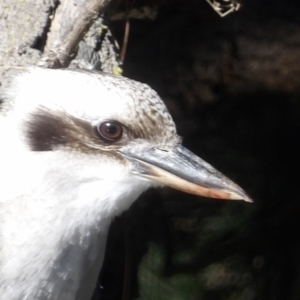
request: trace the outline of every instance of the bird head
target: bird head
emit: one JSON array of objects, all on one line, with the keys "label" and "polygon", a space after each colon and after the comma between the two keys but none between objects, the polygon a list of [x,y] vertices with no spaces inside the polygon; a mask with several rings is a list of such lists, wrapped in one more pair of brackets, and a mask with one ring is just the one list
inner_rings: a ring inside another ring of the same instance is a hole
[{"label": "bird head", "polygon": [[[6,117],[22,145],[20,147],[26,152],[41,156],[49,155],[52,165],[56,163],[67,177],[75,178],[75,182],[85,182],[102,183],[101,190],[105,190],[105,186],[109,186],[112,193],[112,182],[124,186],[115,198],[124,201],[121,196],[128,195],[129,199],[135,198],[144,190],[153,186],[168,186],[189,193],[201,196],[223,199],[238,199],[251,200],[241,188],[200,158],[182,146],[181,139],[177,134],[175,125],[166,107],[156,92],[147,85],[122,77],[92,71],[72,70],[55,70],[36,68],[18,69],[17,75],[13,76],[10,88],[5,91],[4,109]],[[48,153],[60,154],[54,156]]]}]

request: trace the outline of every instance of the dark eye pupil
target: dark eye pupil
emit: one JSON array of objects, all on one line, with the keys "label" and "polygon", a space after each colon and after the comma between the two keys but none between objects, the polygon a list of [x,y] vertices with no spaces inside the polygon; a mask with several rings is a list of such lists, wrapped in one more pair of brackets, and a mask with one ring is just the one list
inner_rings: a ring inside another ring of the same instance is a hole
[{"label": "dark eye pupil", "polygon": [[112,124],[110,123],[106,123],[105,126],[105,131],[109,134],[113,135],[117,132],[117,128]]},{"label": "dark eye pupil", "polygon": [[123,131],[122,129],[122,125],[117,122],[113,121],[107,121],[102,123],[101,123],[98,128],[98,131],[102,138],[103,138],[108,141],[114,141],[120,139],[122,136]]}]

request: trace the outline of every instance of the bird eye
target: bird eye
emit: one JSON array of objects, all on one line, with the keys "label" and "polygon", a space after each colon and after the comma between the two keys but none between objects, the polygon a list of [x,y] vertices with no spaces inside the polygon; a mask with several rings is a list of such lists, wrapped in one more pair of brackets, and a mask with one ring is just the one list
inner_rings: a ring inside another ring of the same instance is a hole
[{"label": "bird eye", "polygon": [[113,121],[106,121],[99,124],[98,124],[97,128],[98,132],[103,139],[107,141],[112,142],[118,140],[122,137],[123,132],[123,128],[121,124],[119,122]]}]

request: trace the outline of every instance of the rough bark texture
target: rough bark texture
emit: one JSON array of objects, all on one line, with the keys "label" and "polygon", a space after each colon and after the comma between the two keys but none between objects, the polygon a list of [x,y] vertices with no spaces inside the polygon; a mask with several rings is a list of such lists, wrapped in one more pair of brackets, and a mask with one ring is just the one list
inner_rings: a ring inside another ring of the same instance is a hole
[{"label": "rough bark texture", "polygon": [[49,17],[52,13],[58,1],[53,0],[45,1],[19,1],[3,0],[0,4],[0,65],[20,65],[37,64],[41,56],[40,45],[45,39],[45,35],[49,26]]},{"label": "rough bark texture", "polygon": [[0,5],[0,38],[2,42],[0,45],[0,65],[13,66],[39,65],[45,67],[57,68],[60,67],[68,67],[73,59],[73,66],[91,69],[97,69],[116,74],[120,74],[122,71],[117,51],[115,50],[116,44],[107,27],[103,23],[103,17],[100,16],[111,0],[105,0],[71,1],[65,0],[59,1],[36,1],[32,0],[22,1],[8,1],[4,0]]},{"label": "rough bark texture", "polygon": [[48,35],[43,59],[41,65],[44,66],[54,68],[65,68],[69,66],[71,61],[76,55],[78,45],[90,28],[93,23],[98,19],[100,12],[103,12],[110,0],[62,0],[57,8],[55,12],[55,17],[51,25],[51,30]]}]

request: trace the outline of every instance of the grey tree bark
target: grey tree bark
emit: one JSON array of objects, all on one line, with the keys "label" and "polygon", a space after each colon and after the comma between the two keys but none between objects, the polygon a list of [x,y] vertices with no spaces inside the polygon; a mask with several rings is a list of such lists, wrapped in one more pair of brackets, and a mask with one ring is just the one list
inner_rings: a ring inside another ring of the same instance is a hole
[{"label": "grey tree bark", "polygon": [[[41,1],[30,0],[26,1],[14,1],[4,0],[0,5],[0,38],[2,42],[0,45],[0,65],[22,66],[31,65],[38,65],[53,68],[61,68],[68,67],[73,59],[78,60],[74,63],[78,66],[82,65],[86,68],[103,70],[108,72],[117,73],[121,72],[119,69],[120,64],[114,48],[114,43],[107,40],[106,35],[110,35],[107,27],[103,24],[104,18],[101,16],[110,2],[110,0],[67,0],[59,1],[55,0]],[[104,59],[101,53],[105,53],[107,57]]]}]

